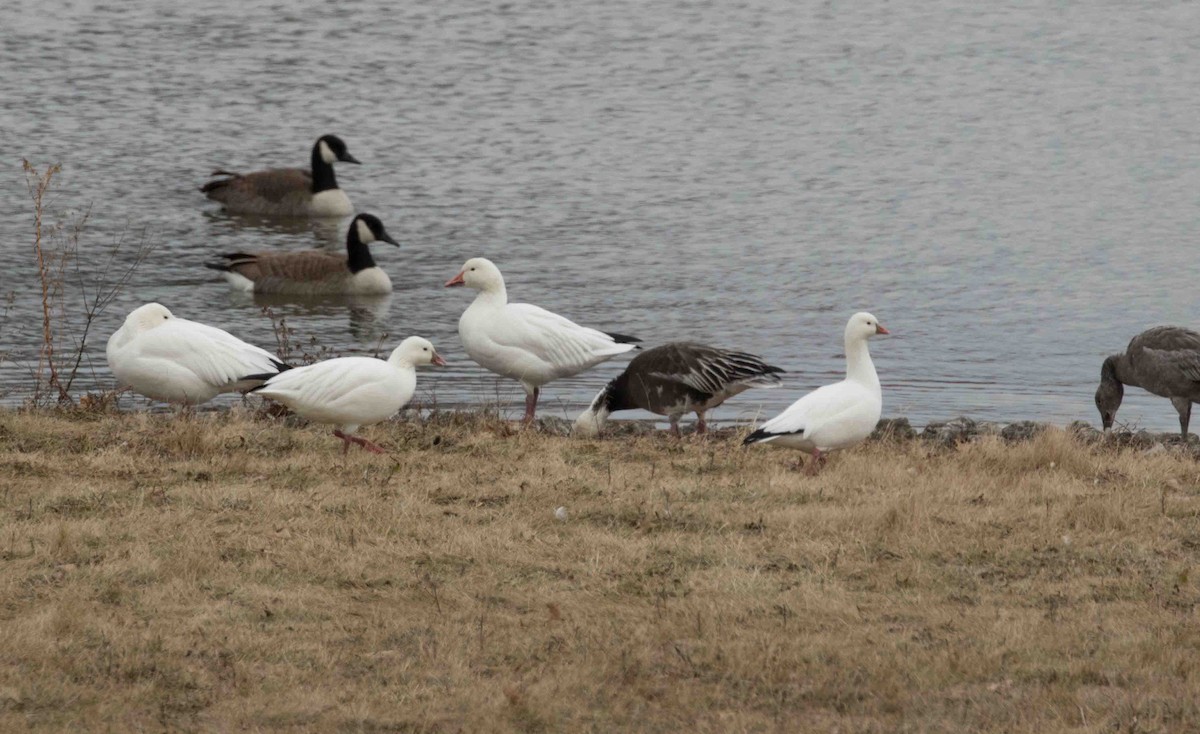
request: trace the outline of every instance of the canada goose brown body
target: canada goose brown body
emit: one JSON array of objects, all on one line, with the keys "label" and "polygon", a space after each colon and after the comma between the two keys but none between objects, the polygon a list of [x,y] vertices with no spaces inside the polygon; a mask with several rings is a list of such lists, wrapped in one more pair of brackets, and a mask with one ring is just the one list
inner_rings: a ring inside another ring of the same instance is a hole
[{"label": "canada goose brown body", "polygon": [[208,268],[221,271],[229,284],[237,290],[267,294],[310,295],[359,294],[365,295],[389,293],[392,287],[390,278],[377,266],[368,244],[377,240],[399,245],[387,233],[379,219],[369,214],[360,214],[352,221],[347,234],[346,254],[342,255],[320,250],[288,252],[229,253],[221,256],[220,260],[204,264]]},{"label": "canada goose brown body", "polygon": [[220,176],[204,184],[200,190],[211,200],[219,202],[231,213],[289,217],[342,217],[353,213],[353,208],[347,196],[338,186],[333,167],[335,161],[359,163],[348,151],[344,142],[332,135],[324,135],[314,144],[311,157],[311,170],[296,168],[278,168],[244,174],[222,170],[214,171],[213,176]]}]

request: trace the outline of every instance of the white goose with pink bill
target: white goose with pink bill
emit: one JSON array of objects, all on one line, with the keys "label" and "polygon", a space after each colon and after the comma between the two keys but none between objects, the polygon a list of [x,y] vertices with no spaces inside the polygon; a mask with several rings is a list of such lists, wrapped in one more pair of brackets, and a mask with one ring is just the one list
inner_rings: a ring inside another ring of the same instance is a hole
[{"label": "white goose with pink bill", "polygon": [[706,430],[705,413],[734,396],[753,387],[773,388],[780,386],[782,369],[769,365],[755,355],[687,342],[675,342],[652,348],[637,355],[620,375],[608,383],[575,422],[575,434],[585,436],[597,436],[611,413],[623,410],[640,409],[668,417],[672,434],[680,436],[679,421],[685,413],[696,412],[696,434],[703,434]]},{"label": "white goose with pink bill", "polygon": [[[271,377],[252,391],[286,406],[312,422],[338,425],[332,434],[343,441],[343,454],[353,442],[374,453],[384,453],[383,449],[367,439],[354,435],[359,427],[387,420],[410,402],[416,387],[416,368],[425,365],[445,365],[444,361],[427,339],[411,335],[397,346],[386,361],[369,357],[346,357],[330,359],[294,369]],[[263,375],[250,375],[245,379],[260,379]]]},{"label": "white goose with pink bill", "polygon": [[478,291],[478,295],[459,319],[459,335],[466,352],[476,362],[492,372],[519,381],[527,393],[524,422],[533,422],[541,387],[554,380],[575,375],[617,355],[636,349],[637,338],[581,326],[563,317],[533,305],[509,303],[504,279],[499,269],[487,258],[474,258],[467,261],[456,276],[446,283],[446,287],[464,286]]},{"label": "white goose with pink bill", "polygon": [[844,331],[844,339],[847,367],[845,380],[810,392],[780,414],[764,424],[745,439],[744,444],[764,443],[801,450],[813,455],[807,472],[814,475],[824,463],[826,452],[850,447],[867,438],[877,425],[882,411],[882,397],[881,386],[866,342],[876,335],[890,334],[871,313],[861,312],[851,317]]}]

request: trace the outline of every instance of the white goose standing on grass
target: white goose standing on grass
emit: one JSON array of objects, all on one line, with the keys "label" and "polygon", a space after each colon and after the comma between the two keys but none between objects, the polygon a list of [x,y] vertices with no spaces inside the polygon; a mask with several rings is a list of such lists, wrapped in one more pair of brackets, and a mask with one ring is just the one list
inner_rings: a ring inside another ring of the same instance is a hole
[{"label": "white goose standing on grass", "polygon": [[527,394],[524,421],[530,424],[534,419],[540,388],[553,380],[578,374],[610,358],[637,348],[634,337],[607,333],[579,325],[563,317],[533,305],[509,303],[503,277],[496,265],[486,258],[474,258],[467,261],[456,276],[446,283],[446,287],[464,286],[478,291],[478,295],[459,320],[459,335],[466,352],[474,361],[494,373],[520,381]]},{"label": "white goose standing on grass", "polygon": [[[367,439],[353,435],[361,426],[375,424],[390,418],[411,400],[416,388],[416,367],[429,364],[446,365],[429,340],[411,335],[397,346],[386,361],[369,357],[346,357],[330,359],[275,375],[253,391],[284,405],[312,422],[339,425],[332,434],[343,440],[343,454],[353,442],[374,453],[385,453],[384,449]],[[247,379],[258,379],[261,375],[251,375]]]},{"label": "white goose standing on grass", "polygon": [[880,383],[868,350],[867,341],[876,334],[890,334],[871,313],[859,312],[850,318],[844,333],[847,368],[846,380],[819,388],[803,397],[779,415],[764,424],[745,439],[744,444],[765,443],[802,450],[812,455],[807,472],[814,475],[824,463],[826,452],[850,447],[867,438],[876,427],[882,413],[882,395]]},{"label": "white goose standing on grass", "polygon": [[234,290],[255,293],[311,296],[334,295],[382,295],[392,292],[392,284],[388,275],[376,264],[369,247],[372,242],[382,241],[399,247],[399,243],[388,234],[378,217],[363,213],[355,217],[348,228],[345,255],[319,250],[288,252],[231,253],[220,256],[221,260],[204,263],[205,267],[222,272],[226,280]]},{"label": "white goose standing on grass", "polygon": [[227,212],[235,214],[250,214],[283,217],[344,217],[353,213],[353,207],[347,195],[338,187],[333,164],[338,161],[356,164],[361,163],[349,153],[345,143],[335,135],[323,135],[314,144],[311,155],[311,169],[291,168],[271,169],[244,174],[222,170],[213,171],[212,176],[217,177],[203,185],[200,190],[211,200],[221,203]]},{"label": "white goose standing on grass", "polygon": [[[106,354],[108,365],[119,383],[151,399],[188,406],[206,402],[221,393],[247,390],[260,384],[269,377],[291,368],[265,350],[247,343],[220,329],[173,316],[167,308],[157,303],[148,303],[132,311],[118,330],[108,340]],[[257,375],[249,380],[245,375]]]}]

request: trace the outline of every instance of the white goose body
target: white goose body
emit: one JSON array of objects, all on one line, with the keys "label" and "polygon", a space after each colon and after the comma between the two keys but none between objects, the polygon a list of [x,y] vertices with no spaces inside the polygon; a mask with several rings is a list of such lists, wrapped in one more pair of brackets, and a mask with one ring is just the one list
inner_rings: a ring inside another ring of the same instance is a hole
[{"label": "white goose body", "polygon": [[826,452],[850,447],[867,438],[876,427],[882,412],[882,397],[881,386],[868,350],[867,340],[876,334],[889,334],[870,313],[859,313],[852,316],[845,330],[845,347],[847,362],[847,376],[843,381],[822,387],[806,395],[748,436],[744,443],[769,443],[773,445],[799,449],[817,457]]},{"label": "white goose body", "polygon": [[[121,384],[151,399],[186,405],[201,404],[222,393],[246,390],[261,384],[267,375],[273,375],[289,367],[267,351],[247,343],[220,329],[173,316],[169,310],[157,303],[150,303],[133,310],[107,343],[106,356],[110,369]],[[265,376],[257,379],[245,379],[249,375]]]},{"label": "white goose body", "polygon": [[606,333],[581,325],[532,304],[509,304],[503,278],[498,268],[486,258],[474,258],[466,262],[461,271],[447,286],[465,285],[480,292],[459,320],[459,334],[466,353],[477,363],[494,373],[520,381],[528,395],[526,419],[531,421],[540,387],[554,380],[578,374],[610,358],[637,348],[633,338]]},{"label": "white goose body", "polygon": [[334,434],[348,442],[356,442],[370,448],[369,442],[350,436],[362,426],[381,422],[393,416],[411,400],[416,388],[416,366],[426,364],[445,364],[430,342],[420,337],[409,337],[396,347],[386,361],[367,357],[344,357],[327,360],[278,374],[253,391],[286,406],[310,421],[338,426],[342,431]]}]

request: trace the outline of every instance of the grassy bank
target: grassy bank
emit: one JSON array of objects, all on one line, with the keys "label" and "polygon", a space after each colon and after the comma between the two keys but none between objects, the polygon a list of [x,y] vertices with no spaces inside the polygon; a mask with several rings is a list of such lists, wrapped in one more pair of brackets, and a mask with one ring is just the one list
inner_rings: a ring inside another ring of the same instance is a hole
[{"label": "grassy bank", "polygon": [[497,421],[460,417],[378,426],[365,434],[394,450],[391,456],[339,455],[340,442],[319,429],[300,429],[238,414],[62,416],[0,412],[0,730],[48,729],[430,732],[521,731],[1184,731],[1200,722],[1200,568],[1200,464],[1174,454],[1084,447],[1059,430],[1013,446],[993,438],[949,450],[918,443],[872,444],[833,459],[823,475],[811,479],[786,469],[791,453],[653,436],[589,442],[514,431]]}]

